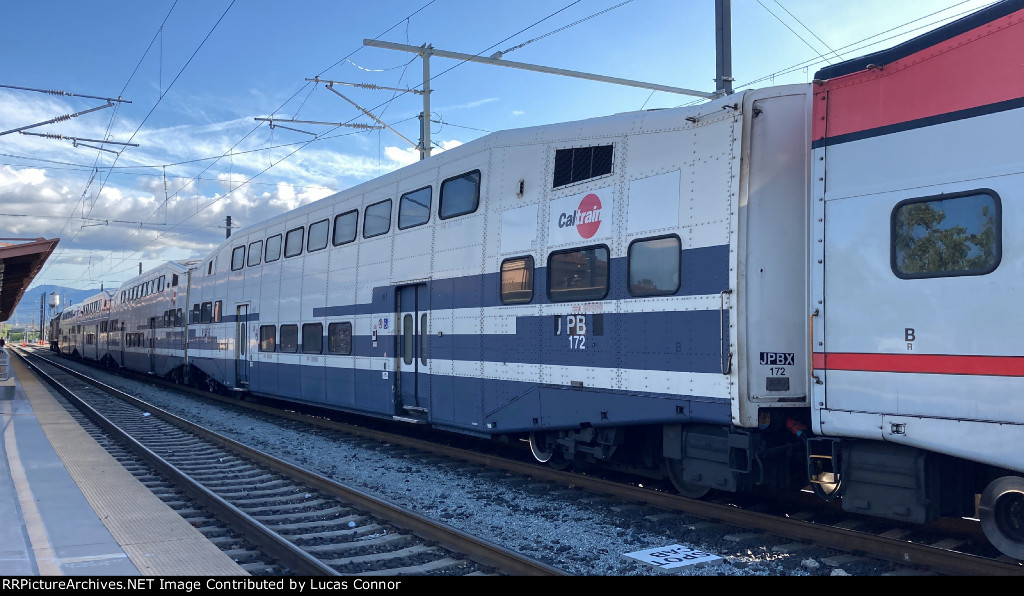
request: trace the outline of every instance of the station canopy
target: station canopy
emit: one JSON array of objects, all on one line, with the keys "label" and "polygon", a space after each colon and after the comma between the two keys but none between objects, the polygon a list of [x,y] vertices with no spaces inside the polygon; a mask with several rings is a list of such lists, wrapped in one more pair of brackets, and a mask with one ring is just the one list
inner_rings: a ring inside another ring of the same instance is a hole
[{"label": "station canopy", "polygon": [[6,321],[10,318],[23,295],[56,247],[60,239],[22,239],[0,238],[0,322]]}]

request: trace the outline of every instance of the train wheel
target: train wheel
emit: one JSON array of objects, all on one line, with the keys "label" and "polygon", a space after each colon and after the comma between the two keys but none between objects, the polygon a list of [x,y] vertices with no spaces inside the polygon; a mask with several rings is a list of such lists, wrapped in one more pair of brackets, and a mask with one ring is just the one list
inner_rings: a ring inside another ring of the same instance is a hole
[{"label": "train wheel", "polygon": [[822,473],[818,482],[812,482],[811,487],[814,494],[820,498],[828,502],[832,501],[840,495],[840,489],[841,485],[836,474],[829,473]]},{"label": "train wheel", "polygon": [[675,459],[666,459],[666,469],[668,477],[679,494],[682,496],[693,499],[700,499],[707,495],[711,490],[709,487],[688,483],[683,480],[684,476],[682,464],[681,460]]},{"label": "train wheel", "polygon": [[529,445],[533,456],[538,462],[547,464],[552,467],[559,470],[567,469],[572,462],[565,459],[564,456],[555,449],[554,436],[546,433],[531,433],[529,437]]},{"label": "train wheel", "polygon": [[987,538],[1000,552],[1015,559],[1024,560],[1024,478],[1007,475],[990,483],[983,493],[979,505],[979,515],[982,528]]}]

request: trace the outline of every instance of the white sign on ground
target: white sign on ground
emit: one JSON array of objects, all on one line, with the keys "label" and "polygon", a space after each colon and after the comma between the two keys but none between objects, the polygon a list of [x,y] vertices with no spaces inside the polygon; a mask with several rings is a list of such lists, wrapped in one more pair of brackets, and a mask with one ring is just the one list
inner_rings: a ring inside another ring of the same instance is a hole
[{"label": "white sign on ground", "polygon": [[666,571],[677,569],[684,567],[703,566],[723,563],[722,557],[676,544],[662,547],[628,553],[623,555],[646,563]]}]

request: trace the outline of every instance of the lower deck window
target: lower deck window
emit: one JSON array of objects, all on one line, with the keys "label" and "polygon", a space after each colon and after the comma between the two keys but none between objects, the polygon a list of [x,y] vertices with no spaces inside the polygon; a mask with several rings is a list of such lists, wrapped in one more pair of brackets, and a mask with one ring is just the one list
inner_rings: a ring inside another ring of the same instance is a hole
[{"label": "lower deck window", "polygon": [[309,354],[318,354],[322,353],[323,335],[323,327],[321,323],[302,324],[302,352]]},{"label": "lower deck window", "polygon": [[501,263],[500,295],[502,303],[506,304],[529,303],[533,296],[533,285],[534,261],[532,256],[524,256],[526,257],[507,259]]},{"label": "lower deck window", "polygon": [[348,322],[332,323],[328,325],[328,352],[332,354],[350,355],[352,352],[352,325],[349,321]]},{"label": "lower deck window", "polygon": [[681,243],[679,238],[675,236],[637,240],[630,244],[628,251],[628,271],[629,293],[634,296],[670,295],[678,291],[680,284]]},{"label": "lower deck window", "polygon": [[548,260],[548,298],[554,302],[601,300],[608,294],[609,251],[606,246],[601,245],[579,249],[569,250],[552,253]]},{"label": "lower deck window", "polygon": [[282,325],[280,328],[280,352],[293,353],[297,352],[298,342],[298,326],[293,324],[291,325]]},{"label": "lower deck window", "polygon": [[276,327],[273,325],[262,325],[259,330],[259,351],[264,352],[275,352]]}]

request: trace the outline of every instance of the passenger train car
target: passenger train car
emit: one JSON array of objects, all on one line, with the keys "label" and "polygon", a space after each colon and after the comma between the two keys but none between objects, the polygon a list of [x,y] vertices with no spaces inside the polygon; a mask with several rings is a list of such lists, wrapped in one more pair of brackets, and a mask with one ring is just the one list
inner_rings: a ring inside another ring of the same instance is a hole
[{"label": "passenger train car", "polygon": [[711,490],[812,487],[823,499],[841,498],[845,510],[913,522],[976,514],[1000,551],[1024,560],[1024,358],[1014,297],[1024,266],[1024,160],[1018,133],[1024,129],[1024,0],[1007,0],[884,52],[827,67],[811,83],[744,91],[692,107],[647,111],[495,133],[236,233],[201,262],[169,263],[125,283],[103,309],[60,315],[60,351],[223,391],[270,396],[482,437],[526,440],[538,460],[559,466],[593,464],[669,480],[685,495],[699,498]]}]

